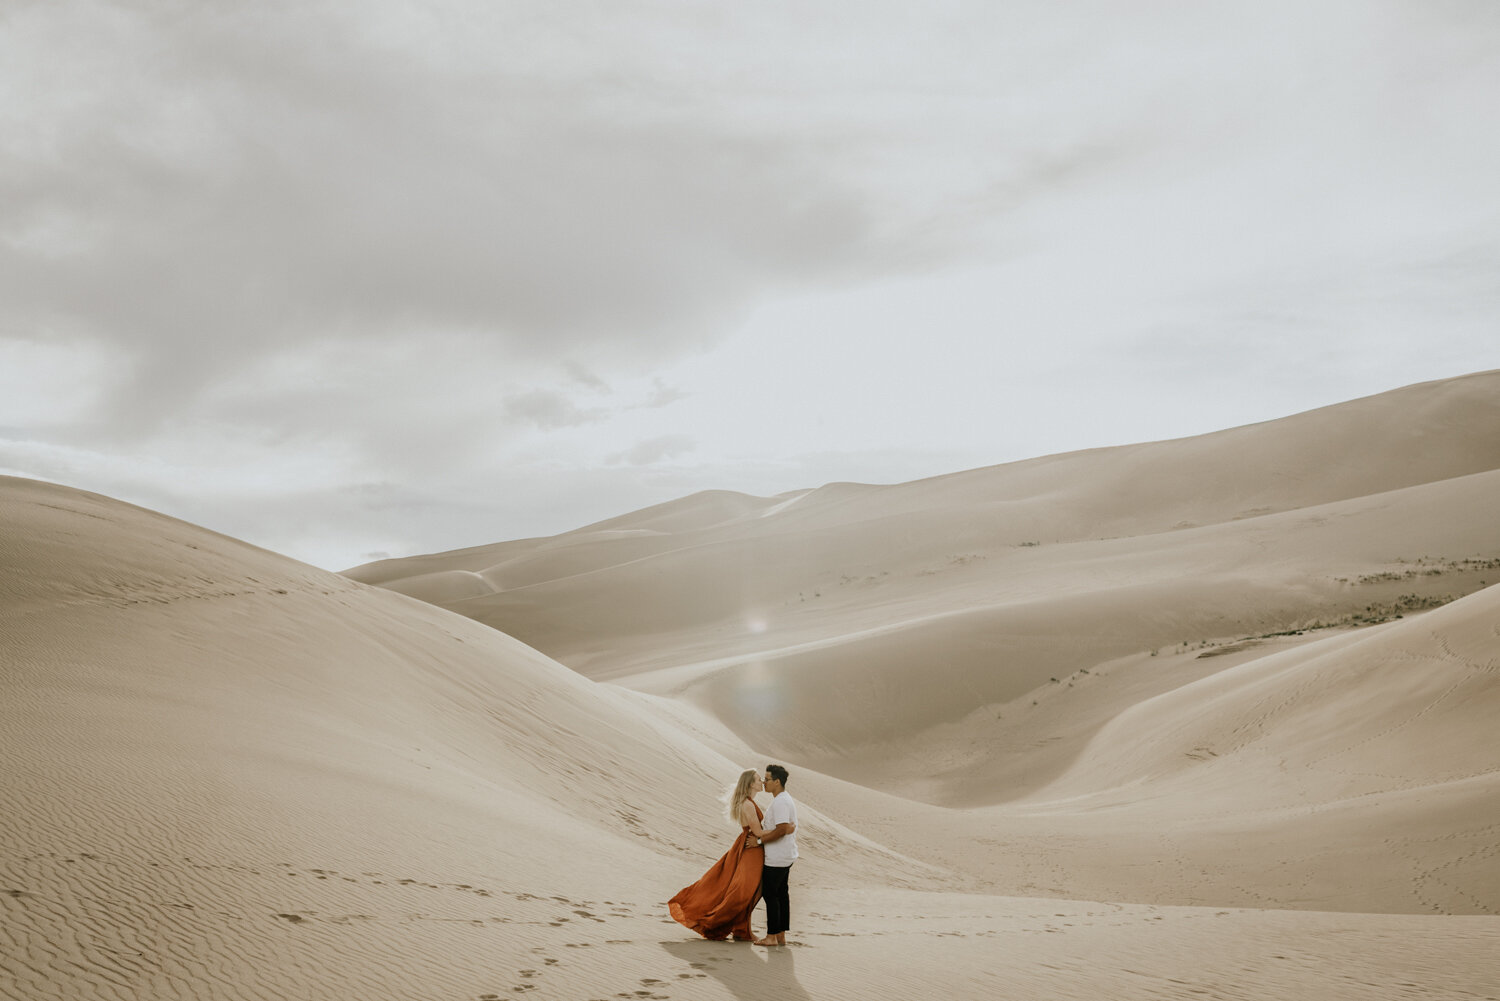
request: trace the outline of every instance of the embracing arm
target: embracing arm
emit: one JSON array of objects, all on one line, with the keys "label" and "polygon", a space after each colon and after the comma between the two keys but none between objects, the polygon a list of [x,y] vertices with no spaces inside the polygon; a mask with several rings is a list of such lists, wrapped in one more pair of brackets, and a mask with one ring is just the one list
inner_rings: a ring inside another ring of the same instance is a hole
[{"label": "embracing arm", "polygon": [[795,831],[795,825],[789,822],[780,824],[775,828],[763,832],[760,836],[760,840],[762,844],[777,840],[790,834]]},{"label": "embracing arm", "polygon": [[747,800],[741,807],[741,819],[743,824],[749,828],[745,846],[750,847],[779,839],[795,831],[795,825],[790,823],[783,823],[772,829],[762,829],[754,805]]}]

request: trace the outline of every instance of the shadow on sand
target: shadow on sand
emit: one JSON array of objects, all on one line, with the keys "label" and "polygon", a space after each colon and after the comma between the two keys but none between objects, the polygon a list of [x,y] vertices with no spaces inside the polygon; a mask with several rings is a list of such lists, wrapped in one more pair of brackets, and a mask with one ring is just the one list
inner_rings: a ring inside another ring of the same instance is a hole
[{"label": "shadow on sand", "polygon": [[795,954],[799,946],[767,948],[746,944],[702,941],[673,941],[661,943],[663,948],[673,956],[692,966],[695,971],[713,978],[725,985],[736,998],[742,1001],[766,1001],[769,997],[779,1001],[812,1001],[797,979],[795,973]]}]

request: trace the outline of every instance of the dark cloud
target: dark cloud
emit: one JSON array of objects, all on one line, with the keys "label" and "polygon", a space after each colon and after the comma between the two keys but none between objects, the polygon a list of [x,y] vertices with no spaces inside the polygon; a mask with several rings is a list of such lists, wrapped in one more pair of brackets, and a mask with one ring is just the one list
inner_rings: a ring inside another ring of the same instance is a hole
[{"label": "dark cloud", "polygon": [[574,382],[602,393],[608,393],[610,389],[609,385],[600,377],[581,364],[575,361],[569,361],[564,365],[565,370]]},{"label": "dark cloud", "polygon": [[[282,343],[447,331],[475,332],[515,358],[557,359],[583,352],[641,361],[701,342],[758,287],[848,265],[870,249],[862,202],[774,133],[610,97],[647,90],[653,82],[638,70],[591,63],[549,76],[509,71],[529,32],[495,31],[483,63],[471,53],[442,58],[463,29],[461,6],[435,27],[436,46],[398,45],[363,25],[364,8],[204,4],[175,10],[169,5],[75,5],[20,15],[43,57],[6,73],[22,94],[47,93],[47,142],[7,142],[0,191],[0,297],[10,335],[62,330],[127,346],[135,369],[113,404],[120,415],[160,417],[236,366]],[[110,30],[81,28],[85,14],[98,14]]]}]

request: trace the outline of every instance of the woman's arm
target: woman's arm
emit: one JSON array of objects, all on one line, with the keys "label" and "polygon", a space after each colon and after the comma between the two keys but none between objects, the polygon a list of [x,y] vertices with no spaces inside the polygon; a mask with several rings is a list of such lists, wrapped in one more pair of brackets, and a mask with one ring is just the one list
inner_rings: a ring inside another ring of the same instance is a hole
[{"label": "woman's arm", "polygon": [[741,822],[750,829],[747,834],[746,846],[751,847],[771,841],[775,841],[795,831],[795,824],[785,823],[771,829],[762,829],[754,805],[747,799],[741,806]]},{"label": "woman's arm", "polygon": [[741,823],[749,828],[749,834],[761,841],[768,832],[762,829],[754,804],[748,799],[741,803],[740,814]]}]

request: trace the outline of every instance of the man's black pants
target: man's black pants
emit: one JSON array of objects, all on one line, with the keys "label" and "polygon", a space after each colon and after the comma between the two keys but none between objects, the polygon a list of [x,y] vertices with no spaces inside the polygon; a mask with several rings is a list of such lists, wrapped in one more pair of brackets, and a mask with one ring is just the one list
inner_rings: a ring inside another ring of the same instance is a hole
[{"label": "man's black pants", "polygon": [[762,880],[762,894],[766,904],[767,924],[767,936],[777,935],[789,930],[789,900],[788,881],[790,866],[780,867],[768,865],[763,867]]}]

